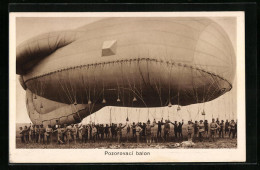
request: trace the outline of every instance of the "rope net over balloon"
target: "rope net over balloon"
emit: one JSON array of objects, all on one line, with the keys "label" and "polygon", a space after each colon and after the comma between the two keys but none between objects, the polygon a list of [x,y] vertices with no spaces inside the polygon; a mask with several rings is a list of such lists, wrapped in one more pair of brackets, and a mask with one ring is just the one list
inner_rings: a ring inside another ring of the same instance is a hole
[{"label": "rope net over balloon", "polygon": [[[89,65],[84,65],[67,69],[64,69],[46,74],[26,81],[26,84],[35,96],[33,100],[37,100],[37,96],[50,99],[54,101],[66,104],[77,110],[78,104],[86,105],[86,116],[91,114],[103,107],[108,106],[141,107],[147,108],[152,107],[160,107],[177,105],[176,112],[180,111],[182,106],[199,103],[205,103],[214,99],[230,90],[233,86],[229,82],[222,77],[213,73],[203,70],[198,67],[176,62],[165,62],[160,60],[145,58],[139,58],[135,60],[124,60],[105,63],[100,63]],[[39,114],[44,114],[44,107],[47,107],[41,101]],[[204,108],[198,108],[197,116]],[[76,113],[81,121],[84,117]],[[54,119],[60,119],[55,117]]]}]

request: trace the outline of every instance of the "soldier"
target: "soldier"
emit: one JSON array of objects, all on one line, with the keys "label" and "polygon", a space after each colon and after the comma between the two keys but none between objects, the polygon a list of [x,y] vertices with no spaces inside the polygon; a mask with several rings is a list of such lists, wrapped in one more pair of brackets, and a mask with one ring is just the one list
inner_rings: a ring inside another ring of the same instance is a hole
[{"label": "soldier", "polygon": [[105,130],[105,136],[107,140],[110,136],[109,130],[110,128],[108,124],[106,124],[105,128],[104,132]]},{"label": "soldier", "polygon": [[187,130],[188,137],[188,141],[192,141],[193,137],[193,131],[194,131],[192,122],[190,121],[188,121]]},{"label": "soldier", "polygon": [[96,140],[98,135],[97,132],[97,128],[93,123],[92,128],[92,139],[95,144],[95,142]]},{"label": "soldier", "polygon": [[228,120],[226,120],[225,125],[225,136],[228,132],[229,135],[229,124]]},{"label": "soldier", "polygon": [[214,118],[213,118],[211,123],[210,124],[210,135],[212,140],[215,141],[215,137],[216,129],[219,127],[217,123],[216,123]]},{"label": "soldier", "polygon": [[36,125],[35,128],[35,143],[38,143],[39,137],[39,125]]},{"label": "soldier", "polygon": [[178,136],[178,125],[176,120],[174,123],[170,122],[174,127],[175,140],[177,140]]},{"label": "soldier", "polygon": [[150,125],[150,120],[147,121],[146,130],[146,140],[147,144],[152,142],[151,141],[152,132],[151,128],[154,127],[154,123],[153,125]]},{"label": "soldier", "polygon": [[97,140],[100,139],[100,127],[99,123],[96,124],[97,134]]},{"label": "soldier", "polygon": [[46,131],[46,139],[48,145],[51,141],[51,137],[53,130],[51,127],[51,125],[48,125],[48,126],[45,131]]},{"label": "soldier", "polygon": [[199,122],[195,121],[194,128],[194,137],[197,138],[198,136],[198,123]]},{"label": "soldier", "polygon": [[22,143],[26,142],[24,140],[24,132],[22,127],[19,127],[20,133],[19,133],[21,136],[21,143]]},{"label": "soldier", "polygon": [[[217,118],[216,121],[216,122],[219,127],[220,123],[219,118]],[[219,128],[217,128],[216,131],[217,134],[219,132]]]},{"label": "soldier", "polygon": [[45,130],[43,126],[43,124],[41,124],[39,130],[40,143],[46,144],[45,143],[44,135],[45,131]]},{"label": "soldier", "polygon": [[80,141],[82,141],[82,132],[81,134],[82,131],[81,130],[83,125],[81,124],[76,126],[78,131],[77,136]]},{"label": "soldier", "polygon": [[63,125],[59,125],[55,127],[58,129],[54,130],[54,132],[57,132],[57,143],[60,144],[64,144],[63,140],[62,142],[63,134]]},{"label": "soldier", "polygon": [[65,129],[65,132],[63,136],[66,136],[66,141],[63,142],[68,142],[69,145],[72,139],[72,128],[73,124],[71,125],[70,125],[66,127],[64,125]]},{"label": "soldier", "polygon": [[76,130],[76,138],[77,140],[80,139],[79,128],[81,125],[80,126],[77,124],[75,124]]},{"label": "soldier", "polygon": [[88,126],[89,135],[89,139],[92,140],[92,127],[91,122]]},{"label": "soldier", "polygon": [[204,128],[203,120],[200,120],[200,123],[198,124],[199,134],[199,140],[200,142],[204,139],[201,138],[203,138]]},{"label": "soldier", "polygon": [[30,123],[29,131],[30,141],[34,143],[35,141],[35,126],[31,124]]},{"label": "soldier", "polygon": [[68,140],[68,133],[67,128],[68,128],[67,124],[64,124],[63,126],[66,130],[66,131],[62,136],[62,141],[64,141],[66,143]]},{"label": "soldier", "polygon": [[184,122],[183,118],[181,123],[180,121],[179,124],[177,128],[178,135],[181,140],[183,137],[182,131],[182,127],[184,123]]},{"label": "soldier", "polygon": [[127,134],[126,132],[127,142],[128,142],[130,135],[130,131],[131,129],[129,124],[127,127]]},{"label": "soldier", "polygon": [[235,131],[234,129],[235,133],[234,136],[237,137],[237,120],[235,123]]},{"label": "soldier", "polygon": [[29,131],[30,129],[26,127],[28,126],[25,126],[24,129],[24,135],[25,143],[29,143]]},{"label": "soldier", "polygon": [[146,129],[146,125],[143,121],[143,125],[140,124],[139,126],[142,128],[142,133],[140,137],[145,140],[145,137],[146,133],[145,135]]},{"label": "soldier", "polygon": [[209,127],[208,122],[206,119],[204,122],[204,128],[206,135],[207,139],[208,137],[208,125]]},{"label": "soldier", "polygon": [[85,144],[88,138],[88,130],[86,126],[84,124],[80,129],[80,130],[82,137],[82,144],[84,142]]},{"label": "soldier", "polygon": [[122,126],[122,123],[120,123],[116,130],[118,133],[118,143],[122,142],[121,141],[122,135],[122,129],[127,125]]},{"label": "soldier", "polygon": [[111,130],[112,140],[115,136],[115,126],[113,122],[111,125]]},{"label": "soldier", "polygon": [[114,124],[115,127],[114,132],[115,137],[116,139],[118,134],[116,128],[117,130],[117,124]]},{"label": "soldier", "polygon": [[170,129],[170,121],[168,120],[166,120],[164,124],[164,140],[166,143],[169,139]]},{"label": "soldier", "polygon": [[[66,135],[67,134],[67,127],[65,127],[65,124],[61,126],[62,137],[61,140],[63,141],[64,144],[66,142],[64,139],[67,138],[67,135]],[[66,137],[65,137],[66,136]]]},{"label": "soldier", "polygon": [[101,136],[101,140],[105,139],[104,138],[104,129],[105,131],[104,126],[102,123],[99,128],[100,130],[99,131]]},{"label": "soldier", "polygon": [[161,139],[161,135],[162,125],[163,125],[162,121],[158,121],[158,123],[155,123],[158,125],[157,134],[157,143],[159,139],[159,136]]},{"label": "soldier", "polygon": [[224,138],[224,120],[221,120],[221,123],[219,125],[219,139],[220,137]]},{"label": "soldier", "polygon": [[134,121],[132,126],[131,124],[132,130],[133,139],[134,138],[136,138],[136,125]]},{"label": "soldier", "polygon": [[78,130],[76,126],[76,124],[73,125],[71,130],[73,139],[76,145],[77,141],[77,136]]},{"label": "soldier", "polygon": [[235,136],[235,132],[236,126],[235,128],[236,124],[233,119],[232,121],[231,119],[230,126],[231,127],[230,131],[232,135],[232,138],[236,137]]},{"label": "soldier", "polygon": [[141,125],[140,121],[139,123],[136,127],[136,132],[137,136],[136,134],[137,139],[137,143],[141,142],[140,141],[140,137],[142,134],[142,128],[140,127]]}]

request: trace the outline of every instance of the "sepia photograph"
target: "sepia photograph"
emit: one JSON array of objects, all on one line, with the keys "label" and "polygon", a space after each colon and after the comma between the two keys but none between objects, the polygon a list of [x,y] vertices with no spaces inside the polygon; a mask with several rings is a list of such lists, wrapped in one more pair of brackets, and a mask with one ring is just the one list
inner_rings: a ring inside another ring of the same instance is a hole
[{"label": "sepia photograph", "polygon": [[[17,162],[172,162],[202,161],[206,162],[245,161],[245,101],[243,97],[245,92],[244,49],[244,17],[243,12],[204,12],[190,13],[186,12],[178,13],[170,13],[93,13],[84,13],[80,14],[70,13],[10,13],[10,29],[13,34],[10,35],[10,83],[11,89],[10,96],[13,112],[10,113],[10,141],[11,161]],[[64,155],[72,153],[78,155],[73,158],[60,159],[58,155]],[[35,153],[41,154],[44,159],[33,157]],[[22,157],[26,152],[31,158]],[[85,154],[84,158],[75,158]],[[210,155],[215,155],[206,159]]]}]

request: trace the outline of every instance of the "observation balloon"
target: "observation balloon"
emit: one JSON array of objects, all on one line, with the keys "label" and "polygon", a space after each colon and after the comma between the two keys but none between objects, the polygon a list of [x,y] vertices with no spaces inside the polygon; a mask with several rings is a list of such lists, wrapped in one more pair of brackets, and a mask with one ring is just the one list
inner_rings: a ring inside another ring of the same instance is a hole
[{"label": "observation balloon", "polygon": [[17,46],[16,57],[17,72],[20,76],[19,80],[22,86],[26,91],[26,105],[31,121],[35,124],[54,125],[57,121],[68,124],[80,122],[85,117],[106,106],[143,107],[158,107],[175,105],[182,106],[210,101],[231,90],[234,76],[235,64],[235,53],[229,38],[221,26],[209,18],[169,18],[164,18],[107,18],[84,26],[74,30],[52,32],[40,35],[28,40]]}]

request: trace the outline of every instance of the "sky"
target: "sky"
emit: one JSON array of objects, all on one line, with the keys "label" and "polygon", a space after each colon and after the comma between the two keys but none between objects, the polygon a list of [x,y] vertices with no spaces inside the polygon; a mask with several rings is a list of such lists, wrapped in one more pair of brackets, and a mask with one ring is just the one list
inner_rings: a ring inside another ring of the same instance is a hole
[{"label": "sky", "polygon": [[[154,119],[159,120],[164,116],[164,119],[169,118],[172,120],[176,120],[180,121],[182,119],[186,120],[191,119],[204,119],[200,112],[204,109],[206,114],[205,118],[208,119],[219,117],[221,119],[236,119],[236,95],[237,91],[236,76],[235,76],[232,90],[229,92],[212,101],[206,103],[200,104],[195,104],[183,107],[181,107],[181,110],[177,112],[177,106],[170,107],[158,108],[140,109],[132,108],[106,107],[97,112],[90,116],[84,119],[83,122],[95,121],[100,123],[104,123],[110,121],[110,111],[112,121],[119,123],[119,121],[125,120],[128,114],[130,122],[137,119],[140,121],[145,121],[149,118],[150,120]],[[16,46],[28,39],[43,33],[70,29],[74,29],[79,27],[96,21],[103,18],[76,17],[48,18],[41,17],[43,18],[18,17],[20,18],[16,18]],[[27,113],[25,101],[25,92],[19,83],[18,76],[16,76],[16,123],[27,123],[31,122]],[[233,18],[211,18],[219,24],[225,30],[229,37],[233,45],[236,55],[236,20]]]}]

